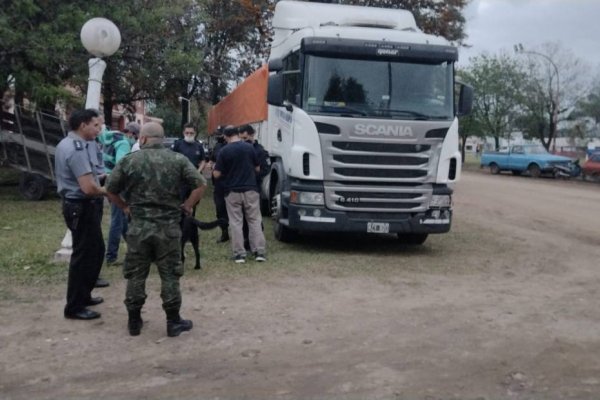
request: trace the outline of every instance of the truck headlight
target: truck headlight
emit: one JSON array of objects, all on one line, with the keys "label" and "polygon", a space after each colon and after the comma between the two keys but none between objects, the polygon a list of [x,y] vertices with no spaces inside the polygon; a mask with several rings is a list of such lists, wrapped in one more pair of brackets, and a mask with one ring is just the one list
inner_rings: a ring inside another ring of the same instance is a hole
[{"label": "truck headlight", "polygon": [[430,206],[430,207],[441,208],[449,208],[451,205],[451,197],[448,195],[432,195]]},{"label": "truck headlight", "polygon": [[324,194],[320,192],[307,192],[291,191],[290,196],[290,201],[291,203],[311,205],[321,206],[324,205]]}]

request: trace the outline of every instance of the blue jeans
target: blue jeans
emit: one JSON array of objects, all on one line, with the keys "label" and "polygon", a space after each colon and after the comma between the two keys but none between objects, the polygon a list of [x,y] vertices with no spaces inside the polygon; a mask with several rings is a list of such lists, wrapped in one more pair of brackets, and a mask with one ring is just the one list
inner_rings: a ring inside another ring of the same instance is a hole
[{"label": "blue jeans", "polygon": [[121,235],[124,239],[127,232],[128,226],[127,218],[122,210],[114,204],[111,203],[111,220],[108,238],[108,242],[106,256],[106,262],[112,262],[117,260],[120,241]]}]

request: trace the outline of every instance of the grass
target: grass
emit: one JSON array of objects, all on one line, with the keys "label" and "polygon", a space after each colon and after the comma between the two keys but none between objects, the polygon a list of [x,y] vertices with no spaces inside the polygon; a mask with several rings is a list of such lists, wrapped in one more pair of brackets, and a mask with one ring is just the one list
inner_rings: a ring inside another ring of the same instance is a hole
[{"label": "grass", "polygon": [[[293,276],[299,274],[322,274],[333,277],[360,275],[378,276],[384,278],[404,272],[415,273],[473,273],[473,263],[465,263],[464,249],[489,240],[486,233],[460,222],[457,217],[451,233],[442,235],[431,235],[424,246],[403,246],[393,235],[380,236],[336,234],[318,234],[301,236],[297,242],[290,244],[278,242],[273,236],[271,219],[265,218],[264,222],[267,241],[267,263],[257,263],[252,260],[241,266],[231,262],[230,244],[215,244],[221,230],[202,231],[201,236],[201,247],[203,268],[200,272],[193,270],[193,253],[190,245],[186,245],[186,276],[200,276],[204,279],[228,279],[236,277],[284,274]],[[65,282],[68,270],[64,264],[56,264],[52,261],[54,253],[59,247],[66,230],[60,209],[60,200],[55,196],[43,201],[35,202],[23,200],[15,185],[4,185],[0,182],[0,297],[6,297],[10,285],[45,285]],[[197,217],[204,221],[213,220],[215,216],[211,193],[208,189],[197,213]],[[109,279],[121,279],[120,269],[103,267],[102,275]],[[102,226],[107,239],[110,208],[106,207]],[[127,246],[122,242],[119,257],[121,261],[124,257]]]}]

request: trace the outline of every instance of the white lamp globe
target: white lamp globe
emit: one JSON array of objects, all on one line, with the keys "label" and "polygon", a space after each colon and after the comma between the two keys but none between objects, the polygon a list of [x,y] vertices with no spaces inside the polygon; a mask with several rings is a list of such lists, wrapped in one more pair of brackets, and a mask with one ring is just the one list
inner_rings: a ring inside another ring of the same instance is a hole
[{"label": "white lamp globe", "polygon": [[105,18],[92,18],[83,25],[80,35],[83,46],[93,55],[100,58],[109,56],[115,53],[120,46],[121,38],[120,32],[117,26],[111,21]]}]

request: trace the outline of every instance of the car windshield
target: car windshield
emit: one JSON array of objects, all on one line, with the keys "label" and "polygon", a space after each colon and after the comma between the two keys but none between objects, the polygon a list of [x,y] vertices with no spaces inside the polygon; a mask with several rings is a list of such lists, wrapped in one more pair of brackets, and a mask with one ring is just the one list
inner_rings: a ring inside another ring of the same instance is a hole
[{"label": "car windshield", "polygon": [[374,60],[345,59],[306,55],[303,105],[308,113],[334,114],[352,117],[370,117],[424,120],[453,120],[453,63],[443,62],[429,64]]}]

